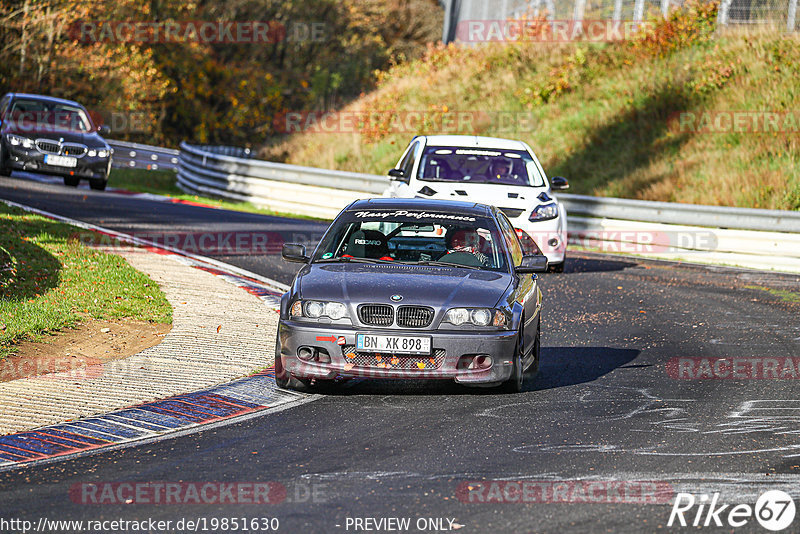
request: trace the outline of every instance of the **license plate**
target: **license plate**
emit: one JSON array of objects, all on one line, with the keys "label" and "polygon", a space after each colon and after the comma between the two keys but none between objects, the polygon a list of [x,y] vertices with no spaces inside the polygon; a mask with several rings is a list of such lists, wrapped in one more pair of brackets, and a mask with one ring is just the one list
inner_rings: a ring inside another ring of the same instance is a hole
[{"label": "license plate", "polygon": [[420,354],[429,355],[431,352],[431,337],[394,336],[361,334],[357,334],[356,339],[356,349],[361,351],[380,352],[385,352],[395,354]]},{"label": "license plate", "polygon": [[70,167],[76,167],[77,163],[77,158],[65,156],[53,155],[45,155],[44,160],[46,164],[55,166]]}]

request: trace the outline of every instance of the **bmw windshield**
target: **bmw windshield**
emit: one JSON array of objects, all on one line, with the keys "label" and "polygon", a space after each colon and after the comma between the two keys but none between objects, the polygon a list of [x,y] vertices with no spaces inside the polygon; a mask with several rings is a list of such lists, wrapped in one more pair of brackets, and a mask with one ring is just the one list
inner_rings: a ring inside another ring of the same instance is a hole
[{"label": "bmw windshield", "polygon": [[39,130],[60,130],[80,132],[88,132],[92,130],[92,125],[85,111],[77,107],[65,104],[33,99],[16,99],[12,104],[5,121],[16,125],[21,130],[27,128]]},{"label": "bmw windshield", "polygon": [[427,146],[424,151],[420,162],[418,178],[424,181],[443,182],[497,184],[538,187],[545,187],[545,182],[535,163],[527,151],[515,150],[461,147]]},{"label": "bmw windshield", "polygon": [[506,247],[494,221],[489,218],[447,213],[401,210],[372,210],[348,212],[339,217],[326,234],[315,253],[314,262],[377,262],[451,266],[507,272]]}]

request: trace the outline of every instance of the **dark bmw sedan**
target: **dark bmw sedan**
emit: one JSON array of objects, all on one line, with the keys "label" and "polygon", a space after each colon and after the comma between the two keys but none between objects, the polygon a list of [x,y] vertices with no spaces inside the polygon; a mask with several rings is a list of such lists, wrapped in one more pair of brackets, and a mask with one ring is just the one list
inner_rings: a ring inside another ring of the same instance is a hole
[{"label": "dark bmw sedan", "polygon": [[8,93],[0,99],[0,175],[9,175],[13,169],[62,176],[66,185],[77,186],[81,179],[87,179],[92,189],[102,190],[106,187],[111,166],[111,149],[100,134],[106,132],[105,127],[95,126],[85,108],[76,102],[46,96],[16,93]]},{"label": "dark bmw sedan", "polygon": [[286,244],[283,249],[284,260],[303,263],[290,289],[282,298],[275,359],[276,381],[279,387],[300,389],[333,380],[360,377],[453,380],[464,385],[497,386],[514,393],[521,390],[525,371],[538,369],[540,346],[540,317],[542,297],[535,273],[547,270],[546,256],[524,256],[515,230],[504,214],[495,207],[473,203],[420,199],[372,199],[353,202],[337,216],[310,257],[301,244]]}]

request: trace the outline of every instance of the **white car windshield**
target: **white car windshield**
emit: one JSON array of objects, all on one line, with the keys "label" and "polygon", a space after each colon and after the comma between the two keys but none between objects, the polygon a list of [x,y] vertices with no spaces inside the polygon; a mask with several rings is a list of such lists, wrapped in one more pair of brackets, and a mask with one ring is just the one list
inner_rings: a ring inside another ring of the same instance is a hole
[{"label": "white car windshield", "polygon": [[501,149],[462,147],[428,146],[424,151],[420,164],[418,178],[423,181],[440,182],[479,183],[541,187],[545,185],[544,179],[533,160],[527,151]]}]

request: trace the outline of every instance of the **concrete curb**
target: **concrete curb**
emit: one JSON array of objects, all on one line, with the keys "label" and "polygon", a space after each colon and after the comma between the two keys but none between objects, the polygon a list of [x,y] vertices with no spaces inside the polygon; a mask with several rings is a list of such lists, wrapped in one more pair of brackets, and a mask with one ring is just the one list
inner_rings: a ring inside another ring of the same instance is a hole
[{"label": "concrete curb", "polygon": [[[0,433],[17,432],[0,438],[0,468],[169,434],[210,422],[237,417],[314,397],[276,390],[270,371],[213,389],[209,388],[271,366],[274,358],[274,341],[277,318],[276,307],[285,285],[213,260],[155,246],[143,240],[8,201],[3,202],[21,209],[97,232],[129,245],[105,247],[105,251],[120,254],[135,268],[148,274],[159,284],[173,307],[173,329],[160,344],[128,358],[68,372],[36,376],[0,384],[0,402],[5,406],[0,418]],[[159,422],[151,413],[168,418]],[[245,396],[235,393],[248,390]],[[165,402],[170,408],[164,413]]]}]

